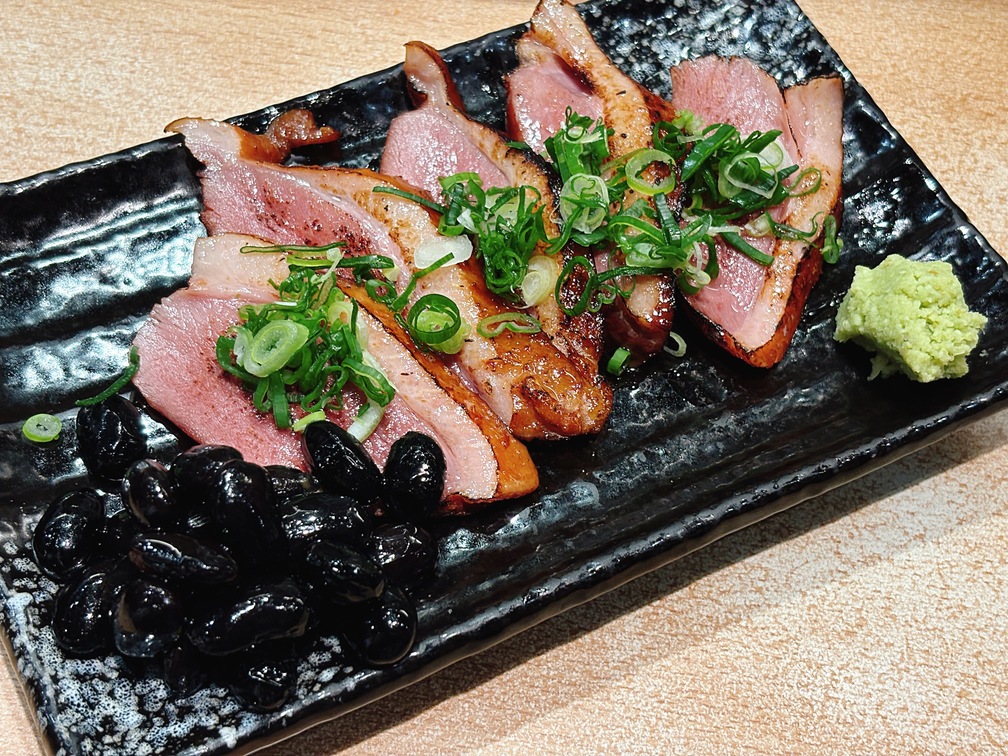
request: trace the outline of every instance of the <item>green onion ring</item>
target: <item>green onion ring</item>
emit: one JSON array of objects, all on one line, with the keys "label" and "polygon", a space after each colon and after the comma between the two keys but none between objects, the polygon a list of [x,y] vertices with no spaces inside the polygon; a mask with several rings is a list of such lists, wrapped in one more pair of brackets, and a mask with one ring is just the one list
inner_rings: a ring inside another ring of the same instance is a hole
[{"label": "green onion ring", "polygon": [[59,417],[46,413],[38,413],[28,418],[22,425],[22,434],[30,441],[38,443],[47,443],[57,439],[62,429],[62,423]]},{"label": "green onion ring", "polygon": [[478,324],[476,329],[478,334],[485,338],[495,338],[506,330],[518,333],[530,334],[542,332],[542,327],[540,321],[527,313],[515,312],[505,312],[482,319]]},{"label": "green onion ring", "polygon": [[624,347],[619,347],[614,352],[607,364],[606,370],[612,375],[617,376],[621,374],[630,358],[631,354],[630,350]]}]

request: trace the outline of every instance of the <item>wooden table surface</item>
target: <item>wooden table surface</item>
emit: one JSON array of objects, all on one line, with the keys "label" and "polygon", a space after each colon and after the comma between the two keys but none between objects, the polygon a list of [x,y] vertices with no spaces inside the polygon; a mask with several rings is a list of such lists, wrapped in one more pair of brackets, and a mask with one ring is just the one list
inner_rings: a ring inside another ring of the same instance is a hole
[{"label": "wooden table surface", "polygon": [[[273,754],[512,752],[782,752],[1008,751],[1008,568],[1008,413],[1002,411],[870,476],[728,538],[364,709],[273,747]],[[1,0],[0,27],[0,182],[158,138],[165,123],[184,115],[227,117],[322,88],[401,61],[403,42],[420,38],[439,48],[529,19],[534,0],[474,0],[289,2],[142,0],[19,3]],[[802,7],[951,195],[997,250],[1008,253],[1008,115],[1002,71],[1008,68],[1008,4],[1003,0],[801,0]],[[37,753],[32,712],[19,696],[14,667],[0,662],[0,753]]]}]

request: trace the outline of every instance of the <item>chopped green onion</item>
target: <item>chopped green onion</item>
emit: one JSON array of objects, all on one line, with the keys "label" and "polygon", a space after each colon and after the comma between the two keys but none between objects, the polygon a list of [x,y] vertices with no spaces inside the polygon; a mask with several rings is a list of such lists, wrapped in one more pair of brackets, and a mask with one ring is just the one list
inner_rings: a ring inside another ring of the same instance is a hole
[{"label": "chopped green onion", "polygon": [[457,353],[461,348],[464,341],[467,329],[456,304],[448,297],[437,293],[425,295],[419,298],[410,309],[406,319],[407,328],[414,341],[419,345],[428,347],[449,354]]},{"label": "chopped green onion", "polygon": [[607,372],[615,376],[617,376],[621,374],[631,355],[630,350],[624,347],[618,347],[615,351],[607,363]]},{"label": "chopped green onion", "polygon": [[410,200],[441,214],[446,212],[445,206],[439,204],[421,195],[389,186],[384,186],[380,185],[371,190],[375,193],[381,193],[390,194],[402,198]]},{"label": "chopped green onion", "polygon": [[587,234],[596,230],[605,220],[609,210],[609,196],[606,183],[600,176],[579,173],[570,177],[564,184],[561,191],[559,206],[561,217],[576,231]]},{"label": "chopped green onion", "polygon": [[309,329],[301,323],[285,319],[269,321],[252,338],[251,342],[241,358],[242,367],[252,375],[261,378],[266,377],[286,366],[293,356],[298,353],[306,343],[310,335]]},{"label": "chopped green onion", "polygon": [[414,265],[418,268],[424,268],[447,257],[447,259],[441,266],[448,266],[464,262],[472,256],[473,246],[468,236],[462,235],[449,237],[439,236],[424,240],[414,251]]},{"label": "chopped green onion", "polygon": [[[360,320],[357,303],[347,298],[334,282],[336,267],[350,267],[356,277],[364,271],[393,265],[390,259],[379,256],[364,256],[359,258],[342,258],[326,272],[318,273],[312,267],[291,266],[289,276],[279,283],[271,282],[278,294],[278,301],[239,307],[240,321],[217,339],[216,358],[223,370],[241,380],[252,395],[252,403],[259,412],[272,415],[278,428],[289,428],[294,424],[290,408],[296,402],[307,415],[324,412],[330,404],[342,408],[342,393],[347,384],[355,385],[372,401],[382,405],[388,404],[394,395],[394,388],[366,350],[368,332]],[[361,267],[354,264],[340,265],[356,259]]]},{"label": "chopped green onion", "polygon": [[640,176],[646,168],[654,163],[663,163],[670,166],[673,161],[671,156],[665,152],[650,148],[637,150],[628,157],[625,167],[626,181],[630,187],[641,194],[652,196],[657,194],[670,192],[675,186],[676,180],[673,172],[668,177],[656,183],[651,183]]},{"label": "chopped green onion", "polygon": [[129,352],[128,359],[128,365],[116,380],[102,392],[95,396],[90,398],[78,400],[74,403],[79,407],[99,404],[121,390],[132,380],[139,368],[139,354],[136,346],[132,346]]},{"label": "chopped green onion", "polygon": [[526,274],[521,284],[521,294],[525,304],[530,307],[537,306],[547,299],[553,291],[554,286],[560,271],[559,265],[553,258],[545,255],[534,255],[529,261]]},{"label": "chopped green onion", "polygon": [[664,347],[664,351],[673,356],[681,358],[685,356],[687,349],[687,345],[685,339],[675,331],[670,331],[668,338],[675,342],[675,347],[670,347],[667,343]]},{"label": "chopped green onion", "polygon": [[38,443],[48,443],[58,438],[62,429],[62,423],[59,417],[46,413],[39,413],[28,418],[22,425],[22,434],[30,441]]},{"label": "chopped green onion", "polygon": [[768,266],[773,264],[774,258],[770,255],[764,253],[744,240],[739,234],[726,232],[720,235],[728,244],[762,265]]},{"label": "chopped green onion", "polygon": [[477,325],[477,333],[485,338],[495,338],[506,330],[518,333],[531,334],[541,332],[542,328],[540,321],[526,313],[514,312],[506,312],[484,318]]},{"label": "chopped green onion", "polygon": [[348,433],[356,438],[360,441],[364,441],[372,434],[379,424],[385,413],[385,407],[373,402],[368,402],[361,410],[358,416],[347,429]]},{"label": "chopped green onion", "polygon": [[835,216],[829,214],[823,222],[823,240],[821,252],[824,261],[829,264],[835,264],[838,260],[844,244],[843,240],[837,236],[837,225]]},{"label": "chopped green onion", "polygon": [[303,432],[306,427],[312,423],[326,420],[326,414],[322,409],[314,412],[306,414],[300,418],[291,425],[291,430],[298,433]]}]

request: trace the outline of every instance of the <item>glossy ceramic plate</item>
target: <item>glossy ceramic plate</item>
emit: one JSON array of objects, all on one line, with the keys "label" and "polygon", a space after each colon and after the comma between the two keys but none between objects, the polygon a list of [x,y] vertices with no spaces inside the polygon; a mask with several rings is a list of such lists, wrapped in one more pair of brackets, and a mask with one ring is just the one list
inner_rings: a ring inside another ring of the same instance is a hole
[{"label": "glossy ceramic plate", "polygon": [[[823,272],[786,359],[772,371],[757,371],[728,358],[681,324],[691,348],[684,360],[660,356],[639,373],[618,381],[613,417],[598,437],[532,448],[544,480],[540,493],[470,517],[433,523],[440,545],[439,577],[419,598],[419,638],[413,653],[392,669],[355,668],[334,638],[323,640],[301,666],[298,696],[281,711],[268,715],[246,712],[221,688],[177,700],[154,675],[116,659],[70,660],[57,651],[48,624],[54,587],[29,560],[24,546],[42,508],[56,495],[86,482],[73,437],[73,400],[106,385],[123,367],[129,342],[152,305],[186,280],[193,241],[201,232],[196,168],[177,139],[168,139],[0,187],[0,586],[6,635],[50,745],[65,752],[219,752],[277,736],[357,707],[726,534],[867,472],[1003,405],[1008,387],[1008,293],[1005,264],[956,208],[796,5],[790,2],[634,1],[580,6],[600,43],[622,69],[661,94],[669,94],[668,65],[709,52],[749,56],[788,86],[808,77],[839,72],[846,82],[843,260]],[[900,378],[868,382],[868,356],[832,342],[833,317],[857,264],[876,264],[889,250],[949,261],[966,283],[966,300],[989,319],[967,378],[919,386]],[[392,69],[237,120],[255,130],[289,106],[305,106],[343,133],[338,152],[316,151],[301,159],[367,166],[376,161],[389,119],[408,106],[400,69]],[[468,106],[477,117],[501,126],[504,94],[500,75],[514,66],[513,41],[521,30],[508,30],[450,49],[445,56]],[[59,442],[42,448],[20,439],[20,422],[36,411],[62,410],[67,430]],[[179,443],[153,416],[148,426],[165,456]]]}]

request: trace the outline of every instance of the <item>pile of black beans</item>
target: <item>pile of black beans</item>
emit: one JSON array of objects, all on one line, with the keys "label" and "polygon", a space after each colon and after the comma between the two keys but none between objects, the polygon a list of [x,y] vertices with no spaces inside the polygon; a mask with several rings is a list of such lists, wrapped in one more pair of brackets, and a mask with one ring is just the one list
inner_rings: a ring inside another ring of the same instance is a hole
[{"label": "pile of black beans", "polygon": [[444,453],[430,437],[412,431],[396,441],[381,472],[361,444],[339,426],[325,421],[309,424],[302,436],[312,472],[279,466],[262,467],[243,460],[239,451],[227,446],[197,445],[181,453],[167,466],[149,457],[138,408],[122,397],[115,396],[100,404],[80,410],[77,420],[78,450],[92,478],[107,490],[119,486],[124,507],[109,516],[102,496],[94,489],[77,490],[51,503],[36,526],[32,544],[38,567],[61,585],[53,606],[52,626],[58,644],[69,656],[92,657],[114,652],[160,671],[177,695],[188,696],[210,683],[225,684],[250,707],[267,712],[281,707],[296,690],[298,657],[317,637],[334,632],[358,662],[371,666],[395,664],[411,650],[416,630],[416,611],[409,594],[435,574],[438,547],[430,534],[414,523],[437,508],[444,488]]}]

